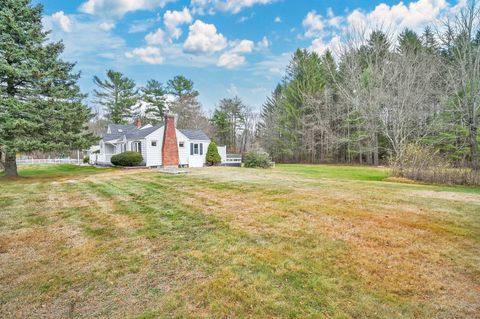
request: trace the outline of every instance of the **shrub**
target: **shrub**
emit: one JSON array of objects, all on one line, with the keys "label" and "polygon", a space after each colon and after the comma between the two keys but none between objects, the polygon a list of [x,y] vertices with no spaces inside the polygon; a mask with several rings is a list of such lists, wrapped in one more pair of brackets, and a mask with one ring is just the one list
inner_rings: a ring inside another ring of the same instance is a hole
[{"label": "shrub", "polygon": [[86,164],[88,164],[90,160],[89,156],[85,156],[83,159],[83,163]]},{"label": "shrub", "polygon": [[439,154],[438,150],[434,150],[428,147],[411,144],[406,146],[402,154],[391,160],[390,164],[391,168],[391,174],[396,177],[402,177],[414,180],[432,183],[471,185],[480,185],[480,172],[476,172],[469,168],[455,168],[450,161],[443,156]]},{"label": "shrub", "polygon": [[213,142],[211,142],[208,147],[208,149],[206,155],[206,159],[207,165],[211,166],[216,165],[221,163],[221,156],[219,155],[217,147],[215,143]]},{"label": "shrub", "polygon": [[143,159],[142,155],[141,154],[137,152],[128,151],[112,156],[111,161],[112,164],[118,166],[138,166],[142,163]]},{"label": "shrub", "polygon": [[263,168],[270,168],[272,165],[268,153],[264,152],[255,151],[246,152],[243,158],[244,167],[250,168],[254,168],[258,167]]}]

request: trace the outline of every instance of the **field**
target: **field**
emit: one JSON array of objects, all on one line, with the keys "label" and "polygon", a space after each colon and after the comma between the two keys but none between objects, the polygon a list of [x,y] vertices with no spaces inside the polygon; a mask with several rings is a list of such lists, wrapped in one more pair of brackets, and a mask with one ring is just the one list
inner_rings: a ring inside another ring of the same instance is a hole
[{"label": "field", "polygon": [[122,170],[67,166],[34,167],[21,172],[24,177],[12,180],[0,177],[0,318],[453,318],[478,318],[480,311],[480,188],[447,187],[400,183],[388,179],[386,170],[378,168],[301,165],[279,165],[275,169],[213,168],[196,169],[185,175],[169,175],[147,170]]}]

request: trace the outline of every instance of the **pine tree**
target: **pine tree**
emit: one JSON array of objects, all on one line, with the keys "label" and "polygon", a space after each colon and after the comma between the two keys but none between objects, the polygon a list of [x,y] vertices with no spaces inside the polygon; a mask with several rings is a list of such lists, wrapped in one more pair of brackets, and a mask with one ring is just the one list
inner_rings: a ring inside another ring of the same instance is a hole
[{"label": "pine tree", "polygon": [[142,93],[142,98],[148,105],[145,112],[148,119],[154,124],[161,122],[163,118],[166,108],[166,96],[167,92],[161,83],[155,80],[149,80],[144,88],[141,89]]},{"label": "pine tree", "polygon": [[208,149],[206,155],[206,161],[209,166],[213,166],[218,164],[221,163],[221,157],[218,152],[218,149],[215,143],[213,142],[211,142],[208,147]]},{"label": "pine tree", "polygon": [[421,40],[415,32],[409,29],[405,29],[398,37],[398,51],[403,54],[415,54],[422,49],[422,44]]},{"label": "pine tree", "polygon": [[125,124],[135,116],[135,106],[139,98],[136,86],[135,81],[125,76],[122,73],[111,70],[107,70],[107,80],[102,80],[95,75],[93,80],[99,89],[94,89],[94,95],[96,99],[96,103],[102,106],[106,114],[107,119],[113,123],[118,124]]},{"label": "pine tree", "polygon": [[169,105],[169,110],[178,115],[178,121],[177,123],[178,127],[191,128],[201,128],[205,118],[202,113],[200,104],[197,98],[199,94],[194,88],[194,83],[180,74],[167,82],[168,93],[174,96],[174,100]]},{"label": "pine tree", "polygon": [[233,98],[225,98],[220,101],[215,113],[212,121],[217,132],[218,137],[231,149],[236,151],[237,146],[237,135],[242,132],[245,122],[245,114],[246,106],[238,96]]},{"label": "pine tree", "polygon": [[90,134],[86,133],[86,124],[92,116],[90,109],[82,103],[84,97],[77,84],[79,73],[72,73],[75,65],[59,59],[65,47],[61,42],[47,42],[49,32],[42,30],[42,5],[33,6],[30,0],[1,0],[0,5],[0,163],[4,167],[7,176],[17,176],[16,152],[42,151],[46,152],[71,150],[89,147],[96,139]]},{"label": "pine tree", "polygon": [[430,53],[434,54],[438,53],[439,49],[439,46],[436,39],[431,27],[427,26],[424,30],[424,31],[422,35],[422,43],[424,48]]},{"label": "pine tree", "polygon": [[195,90],[193,81],[181,75],[177,75],[172,79],[167,82],[168,92],[178,98],[180,98],[188,96],[193,96],[195,97],[199,95],[198,91]]}]

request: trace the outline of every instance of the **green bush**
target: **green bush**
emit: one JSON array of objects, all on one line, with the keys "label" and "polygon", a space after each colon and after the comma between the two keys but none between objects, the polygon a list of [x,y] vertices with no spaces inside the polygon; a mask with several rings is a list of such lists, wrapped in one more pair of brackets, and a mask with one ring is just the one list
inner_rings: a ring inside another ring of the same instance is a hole
[{"label": "green bush", "polygon": [[250,168],[254,168],[258,167],[263,168],[270,168],[272,165],[268,153],[264,152],[254,151],[250,151],[245,154],[243,158],[244,167]]},{"label": "green bush", "polygon": [[89,156],[85,156],[83,159],[83,163],[86,164],[88,164],[90,160]]},{"label": "green bush", "polygon": [[112,164],[118,166],[138,166],[142,163],[143,159],[142,155],[141,154],[137,152],[128,151],[112,156],[111,161]]},{"label": "green bush", "polygon": [[218,149],[215,143],[213,142],[211,142],[208,147],[208,149],[206,155],[206,159],[207,165],[212,166],[216,165],[221,163],[221,157],[218,152]]}]

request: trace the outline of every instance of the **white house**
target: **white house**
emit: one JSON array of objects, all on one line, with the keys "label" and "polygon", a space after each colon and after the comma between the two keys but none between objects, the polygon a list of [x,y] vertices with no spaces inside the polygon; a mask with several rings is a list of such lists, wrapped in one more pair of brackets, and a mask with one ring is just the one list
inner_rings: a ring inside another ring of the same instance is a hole
[{"label": "white house", "polygon": [[[127,125],[109,124],[106,133],[101,140],[98,146],[99,150],[90,154],[90,163],[100,165],[111,165],[111,156],[117,154],[127,151],[133,151],[141,153],[144,160],[144,165],[148,167],[201,167],[205,165],[207,149],[210,143],[210,139],[203,131],[194,129],[177,129],[175,126],[175,116],[166,114],[164,123],[155,126],[147,125],[140,127],[132,125]],[[226,152],[223,147],[219,147],[219,152],[222,157],[222,163],[226,158]]]}]

